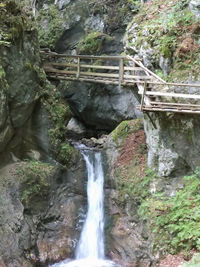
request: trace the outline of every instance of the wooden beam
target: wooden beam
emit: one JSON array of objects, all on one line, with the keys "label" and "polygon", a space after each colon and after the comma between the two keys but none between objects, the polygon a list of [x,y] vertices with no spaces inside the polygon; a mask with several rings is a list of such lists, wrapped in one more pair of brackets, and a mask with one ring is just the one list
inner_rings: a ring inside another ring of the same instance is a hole
[{"label": "wooden beam", "polygon": [[141,102],[140,111],[144,110],[143,109],[144,99],[146,92],[147,84],[145,83],[144,85],[142,97]]},{"label": "wooden beam", "polygon": [[[90,68],[97,69],[114,70],[119,70],[119,66],[117,66],[103,65],[104,66],[97,65],[81,64],[80,67],[83,68]],[[77,64],[63,63],[51,62],[47,62],[42,65],[44,66],[56,66],[61,67],[59,66],[64,67],[72,67],[76,68],[77,66]],[[139,71],[143,71],[143,69],[139,67],[126,67],[125,65],[124,70],[126,71],[130,70],[131,71],[135,71],[133,70]]]},{"label": "wooden beam", "polygon": [[160,102],[152,101],[149,103],[153,105],[157,105],[172,106],[178,106],[182,107],[180,106],[189,107],[199,107],[200,109],[200,105],[196,104],[192,104],[180,103],[176,103],[172,102],[174,103],[170,102],[172,103],[164,102]]},{"label": "wooden beam", "polygon": [[127,58],[123,56],[101,56],[85,55],[74,55],[60,54],[53,52],[41,52],[41,55],[44,55],[50,57],[64,58],[68,58],[77,59],[79,56],[82,59],[87,59],[89,60],[94,59],[111,60],[118,60],[122,59],[127,60]]},{"label": "wooden beam", "polygon": [[123,81],[124,79],[124,60],[122,59],[120,59],[119,64],[119,84],[120,86]]},{"label": "wooden beam", "polygon": [[77,71],[76,78],[78,78],[79,80],[80,74],[80,57],[78,57],[77,61],[78,59],[77,64]]},{"label": "wooden beam", "polygon": [[[177,83],[171,83],[165,82],[167,83],[155,82],[151,81],[147,83],[149,84],[156,85],[167,86],[165,85],[174,86],[181,87],[181,86],[185,87],[189,87],[200,88],[200,84],[193,84]],[[144,81],[138,81],[138,83],[144,84]]]},{"label": "wooden beam", "polygon": [[200,95],[183,94],[175,93],[160,92],[152,91],[148,91],[147,90],[146,95],[153,96],[159,96],[170,97],[190,99],[200,99]]},{"label": "wooden beam", "polygon": [[136,61],[133,57],[129,56],[125,56],[128,57],[126,58],[134,62],[145,71],[147,72],[155,78],[162,82],[162,83],[166,83],[166,81],[165,81],[158,76],[143,65],[140,61]]},{"label": "wooden beam", "polygon": [[[200,110],[196,111],[188,110],[181,109],[183,110],[177,110],[168,108],[168,109],[155,108],[145,107],[144,105],[143,110],[143,111],[147,111],[156,112],[160,111],[161,112],[167,112],[178,113],[193,114],[200,114]],[[141,107],[137,107],[138,110]]]}]

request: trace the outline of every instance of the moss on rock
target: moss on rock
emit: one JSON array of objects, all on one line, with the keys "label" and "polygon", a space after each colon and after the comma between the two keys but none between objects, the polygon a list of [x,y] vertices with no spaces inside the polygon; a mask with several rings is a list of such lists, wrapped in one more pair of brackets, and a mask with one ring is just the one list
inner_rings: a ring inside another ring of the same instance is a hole
[{"label": "moss on rock", "polygon": [[31,206],[33,201],[36,199],[45,199],[48,195],[50,187],[50,175],[52,175],[53,167],[54,166],[49,165],[49,164],[37,161],[26,161],[28,162],[23,162],[18,165],[16,171],[16,173],[19,178],[21,186],[21,192],[20,194],[21,200],[23,204],[26,208]]},{"label": "moss on rock", "polygon": [[[190,1],[186,0],[178,1],[176,0],[170,1],[164,0],[161,5],[159,0],[155,0],[144,4],[129,26],[129,36],[128,38],[129,46],[135,47],[138,52],[141,46],[145,49],[152,49],[152,62],[159,75],[160,73],[160,57],[164,57],[165,59],[169,59],[172,66],[171,71],[167,77],[169,81],[180,77],[188,79],[188,74],[198,77],[199,73],[199,62],[197,62],[197,56],[200,52],[199,39],[199,22],[192,13],[188,6]],[[185,76],[180,73],[185,70],[184,74],[188,72]],[[134,27],[133,32],[131,31],[131,27]]]}]

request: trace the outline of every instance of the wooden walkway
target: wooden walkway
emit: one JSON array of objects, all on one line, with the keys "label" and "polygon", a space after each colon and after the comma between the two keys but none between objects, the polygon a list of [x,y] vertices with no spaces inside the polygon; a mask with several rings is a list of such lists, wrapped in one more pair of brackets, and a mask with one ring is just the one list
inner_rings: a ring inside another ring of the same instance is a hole
[{"label": "wooden walkway", "polygon": [[[96,56],[76,55],[76,56],[60,54],[44,50],[40,52],[43,60],[43,66],[47,76],[50,79],[91,82],[124,86],[131,86],[132,89],[135,84],[138,89],[138,94],[141,95],[141,105],[137,108],[144,112],[168,112],[183,113],[200,114],[200,84],[168,83],[166,82],[144,66],[140,60],[136,60],[129,56]],[[176,93],[177,90],[182,92],[187,91],[189,87],[197,93],[192,94],[180,93]]]}]

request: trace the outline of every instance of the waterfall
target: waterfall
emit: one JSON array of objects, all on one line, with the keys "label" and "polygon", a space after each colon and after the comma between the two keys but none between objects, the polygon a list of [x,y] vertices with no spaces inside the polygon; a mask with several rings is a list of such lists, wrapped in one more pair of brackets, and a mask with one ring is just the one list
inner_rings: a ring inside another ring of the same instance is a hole
[{"label": "waterfall", "polygon": [[90,156],[84,152],[83,155],[86,163],[88,174],[87,194],[88,200],[88,210],[86,218],[76,252],[76,259],[90,258],[97,259],[104,259],[104,235],[103,231],[104,227],[103,201],[103,191],[104,177],[101,158],[101,154],[96,152],[90,161]]},{"label": "waterfall", "polygon": [[103,205],[104,199],[103,189],[104,181],[104,176],[101,155],[101,153],[83,149],[81,152],[84,158],[86,165],[88,177],[87,190],[88,208],[86,217],[81,234],[80,239],[77,246],[75,254],[75,260],[66,260],[60,263],[52,265],[52,267],[117,267],[121,267],[111,261],[105,260],[104,251],[104,209]]}]

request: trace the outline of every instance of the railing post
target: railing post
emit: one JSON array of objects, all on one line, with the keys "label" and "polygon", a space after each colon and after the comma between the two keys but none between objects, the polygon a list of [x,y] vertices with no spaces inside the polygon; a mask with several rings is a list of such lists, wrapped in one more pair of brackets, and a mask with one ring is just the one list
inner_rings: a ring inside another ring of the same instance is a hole
[{"label": "railing post", "polygon": [[147,83],[145,81],[144,86],[141,102],[140,111],[143,111],[143,107],[144,101],[145,96],[147,87]]},{"label": "railing post", "polygon": [[77,66],[77,71],[76,78],[79,79],[80,75],[80,57],[78,57]]},{"label": "railing post", "polygon": [[124,60],[122,57],[119,62],[119,86],[121,89],[121,83],[123,82],[124,78]]}]

